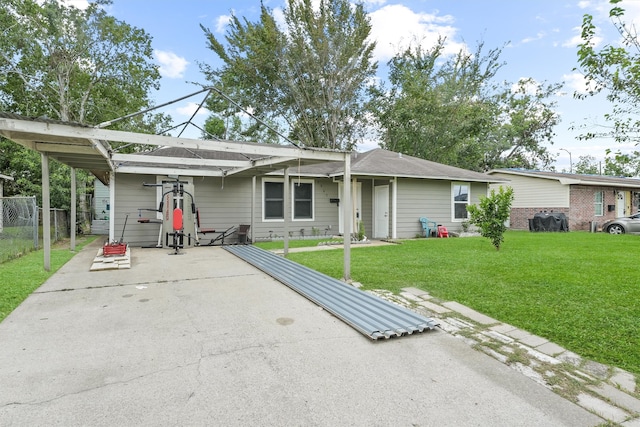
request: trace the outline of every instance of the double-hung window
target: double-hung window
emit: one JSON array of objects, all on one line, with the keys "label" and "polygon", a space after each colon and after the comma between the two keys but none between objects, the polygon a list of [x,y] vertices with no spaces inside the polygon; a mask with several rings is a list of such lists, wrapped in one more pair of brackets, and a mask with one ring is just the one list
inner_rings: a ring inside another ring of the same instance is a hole
[{"label": "double-hung window", "polygon": [[594,210],[595,216],[603,216],[604,214],[604,191],[595,191],[594,196]]},{"label": "double-hung window", "polygon": [[453,221],[463,221],[468,219],[467,207],[469,203],[469,193],[470,185],[467,183],[454,182],[452,185],[452,201]]},{"label": "double-hung window", "polygon": [[[313,180],[296,180],[291,182],[291,194],[292,220],[313,220],[314,216]],[[284,184],[282,180],[263,180],[263,220],[272,221],[284,220]]]}]

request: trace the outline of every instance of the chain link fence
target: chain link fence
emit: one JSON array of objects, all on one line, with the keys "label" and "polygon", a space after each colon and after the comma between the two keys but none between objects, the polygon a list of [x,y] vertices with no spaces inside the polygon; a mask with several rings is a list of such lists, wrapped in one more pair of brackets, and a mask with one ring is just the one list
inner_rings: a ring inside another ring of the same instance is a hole
[{"label": "chain link fence", "polygon": [[39,211],[37,206],[35,197],[0,197],[0,262],[6,261],[38,248],[38,222]]}]

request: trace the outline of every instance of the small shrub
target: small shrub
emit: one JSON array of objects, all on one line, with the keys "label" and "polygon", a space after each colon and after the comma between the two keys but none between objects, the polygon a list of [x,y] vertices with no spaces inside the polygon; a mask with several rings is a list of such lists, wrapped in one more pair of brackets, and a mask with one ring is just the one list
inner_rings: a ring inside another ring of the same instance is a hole
[{"label": "small shrub", "polygon": [[482,236],[490,239],[496,250],[500,250],[500,246],[504,239],[504,234],[507,228],[505,223],[509,217],[511,204],[513,200],[513,189],[508,186],[506,190],[501,186],[497,194],[493,188],[489,197],[480,197],[480,201],[479,205],[470,205],[466,207],[470,215],[470,223],[476,225],[480,230]]}]

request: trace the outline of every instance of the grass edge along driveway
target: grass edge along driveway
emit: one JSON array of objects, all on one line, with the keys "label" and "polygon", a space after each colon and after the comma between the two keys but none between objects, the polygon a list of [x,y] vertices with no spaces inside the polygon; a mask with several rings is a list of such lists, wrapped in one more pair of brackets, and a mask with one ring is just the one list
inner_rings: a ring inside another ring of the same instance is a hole
[{"label": "grass edge along driveway", "polygon": [[[487,238],[480,237],[406,240],[399,245],[352,249],[351,275],[353,280],[362,283],[365,289],[384,289],[397,293],[404,287],[417,287],[444,301],[456,301],[494,318],[545,338],[586,358],[624,369],[635,374],[640,375],[640,269],[638,263],[640,236],[581,232],[559,233],[537,233],[508,231],[500,251],[496,251]],[[343,250],[289,253],[290,259],[336,278],[342,278]]]},{"label": "grass edge along driveway", "polygon": [[86,245],[94,241],[98,236],[78,236],[76,242],[76,251],[72,252],[69,248],[69,240],[63,240],[52,246],[50,271],[45,271],[43,259],[43,249],[31,252],[20,257],[0,264],[0,322],[5,318],[17,307],[34,291],[39,287],[61,267],[72,258]]}]

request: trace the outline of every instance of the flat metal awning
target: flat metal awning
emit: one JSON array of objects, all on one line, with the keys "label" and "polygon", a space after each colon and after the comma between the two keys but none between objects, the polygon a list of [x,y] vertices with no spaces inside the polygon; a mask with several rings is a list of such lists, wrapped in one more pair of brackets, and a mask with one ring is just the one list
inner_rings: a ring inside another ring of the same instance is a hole
[{"label": "flat metal awning", "polygon": [[258,268],[325,309],[371,339],[398,337],[431,330],[438,325],[434,320],[420,315],[402,307],[360,290],[345,283],[272,253],[250,245],[225,246],[226,250]]}]

